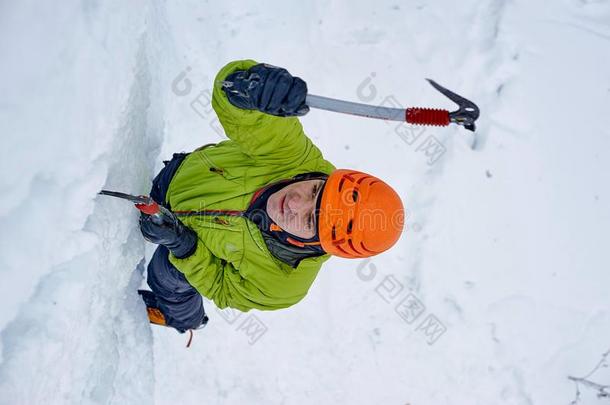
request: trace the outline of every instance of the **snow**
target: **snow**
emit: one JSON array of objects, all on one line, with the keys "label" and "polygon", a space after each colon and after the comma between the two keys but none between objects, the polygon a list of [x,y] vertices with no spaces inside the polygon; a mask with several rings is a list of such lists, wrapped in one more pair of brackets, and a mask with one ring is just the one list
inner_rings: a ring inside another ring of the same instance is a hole
[{"label": "snow", "polygon": [[[610,164],[604,153],[610,148],[610,131],[605,124],[610,98],[610,1],[599,0],[452,2],[284,2],[228,3],[129,1],[45,3],[26,0],[0,4],[0,131],[2,135],[0,233],[0,404],[68,403],[350,404],[568,404],[576,392],[568,376],[582,377],[592,370],[610,346],[608,251]],[[374,104],[454,108],[453,104],[425,82],[426,76],[478,103],[482,112],[476,135],[455,127],[423,129],[313,110],[302,119],[306,131],[333,164],[373,173],[396,187],[408,207],[407,230],[394,250],[368,260],[330,259],[302,303],[280,312],[220,312],[206,300],[209,325],[195,334],[191,349],[184,348],[188,337],[166,328],[150,328],[136,291],[144,282],[145,260],[155,248],[140,237],[135,210],[123,202],[95,195],[102,188],[145,194],[163,158],[223,139],[206,99],[215,74],[227,61],[250,58],[284,67],[307,81],[311,93]],[[593,388],[580,386],[582,404],[602,403]],[[590,380],[610,384],[608,368],[600,368]],[[426,156],[428,142],[440,142],[445,153]],[[405,304],[419,304],[419,310],[406,313]]]}]

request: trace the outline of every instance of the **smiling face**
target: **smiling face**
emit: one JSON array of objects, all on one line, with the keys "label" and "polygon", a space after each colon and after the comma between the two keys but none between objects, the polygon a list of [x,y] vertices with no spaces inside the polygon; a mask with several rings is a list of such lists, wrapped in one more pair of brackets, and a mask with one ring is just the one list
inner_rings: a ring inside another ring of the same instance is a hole
[{"label": "smiling face", "polygon": [[266,209],[269,216],[275,223],[288,233],[304,239],[308,239],[316,236],[316,221],[315,212],[318,195],[323,187],[325,180],[306,180],[293,183],[286,186],[271,195],[268,199]]}]

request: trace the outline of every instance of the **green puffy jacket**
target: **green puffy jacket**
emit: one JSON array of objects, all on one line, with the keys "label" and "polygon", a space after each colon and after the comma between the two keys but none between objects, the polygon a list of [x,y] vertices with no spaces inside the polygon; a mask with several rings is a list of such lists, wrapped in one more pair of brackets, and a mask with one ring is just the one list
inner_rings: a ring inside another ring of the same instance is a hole
[{"label": "green puffy jacket", "polygon": [[[234,71],[247,69],[258,63],[251,60],[231,62],[221,69],[214,82],[212,105],[229,139],[189,154],[177,171],[168,188],[166,199],[174,211],[227,210],[245,211],[255,192],[268,184],[303,173],[314,172],[330,173],[336,168],[324,159],[320,151],[305,134],[298,118],[276,117],[252,110],[242,110],[231,105],[219,83]],[[183,222],[198,234],[198,244],[195,254],[185,259],[179,259],[170,254],[170,261],[202,295],[214,301],[219,308],[232,307],[246,312],[251,309],[272,310],[288,307],[297,303],[305,296],[328,255],[304,259],[294,268],[272,256],[257,225],[243,217],[231,215],[209,216],[207,215],[180,216]]]}]

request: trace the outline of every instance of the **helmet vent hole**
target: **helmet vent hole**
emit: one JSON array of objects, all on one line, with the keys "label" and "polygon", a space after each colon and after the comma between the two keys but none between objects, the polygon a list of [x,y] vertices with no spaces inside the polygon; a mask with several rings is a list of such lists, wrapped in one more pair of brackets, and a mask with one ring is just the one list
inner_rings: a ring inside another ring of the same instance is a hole
[{"label": "helmet vent hole", "polygon": [[367,180],[371,178],[370,176],[364,176],[362,177],[356,181],[356,184],[360,185],[364,180]]},{"label": "helmet vent hole", "polygon": [[373,251],[369,249],[368,250],[362,241],[360,244],[360,245],[362,248],[364,250],[369,253],[375,254],[376,252]]},{"label": "helmet vent hole", "polygon": [[359,194],[358,196],[358,191],[356,190],[355,189],[352,193],[352,198],[354,202],[357,202],[358,198]]},{"label": "helmet vent hole", "polygon": [[355,247],[351,239],[349,239],[348,242],[349,245],[352,250],[353,253],[357,255],[361,255],[361,251],[360,253]]},{"label": "helmet vent hole", "polygon": [[332,232],[332,239],[335,240],[336,240],[336,226],[333,225]]},{"label": "helmet vent hole", "polygon": [[339,193],[342,189],[345,181],[345,178],[342,178],[339,183],[338,189]]},{"label": "helmet vent hole", "polygon": [[348,222],[347,229],[347,234],[351,234],[353,225],[353,220],[351,220]]}]

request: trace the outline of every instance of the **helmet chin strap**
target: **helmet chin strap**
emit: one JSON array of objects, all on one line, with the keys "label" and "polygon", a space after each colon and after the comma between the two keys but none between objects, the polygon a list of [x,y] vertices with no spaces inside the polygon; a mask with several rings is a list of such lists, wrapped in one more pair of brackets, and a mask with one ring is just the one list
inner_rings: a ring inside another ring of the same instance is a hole
[{"label": "helmet chin strap", "polygon": [[288,232],[275,223],[272,222],[270,226],[270,231],[274,232],[278,232],[281,240],[283,240],[292,245],[300,247],[311,246],[319,246],[320,244],[317,233],[311,238],[307,239],[301,238]]}]

